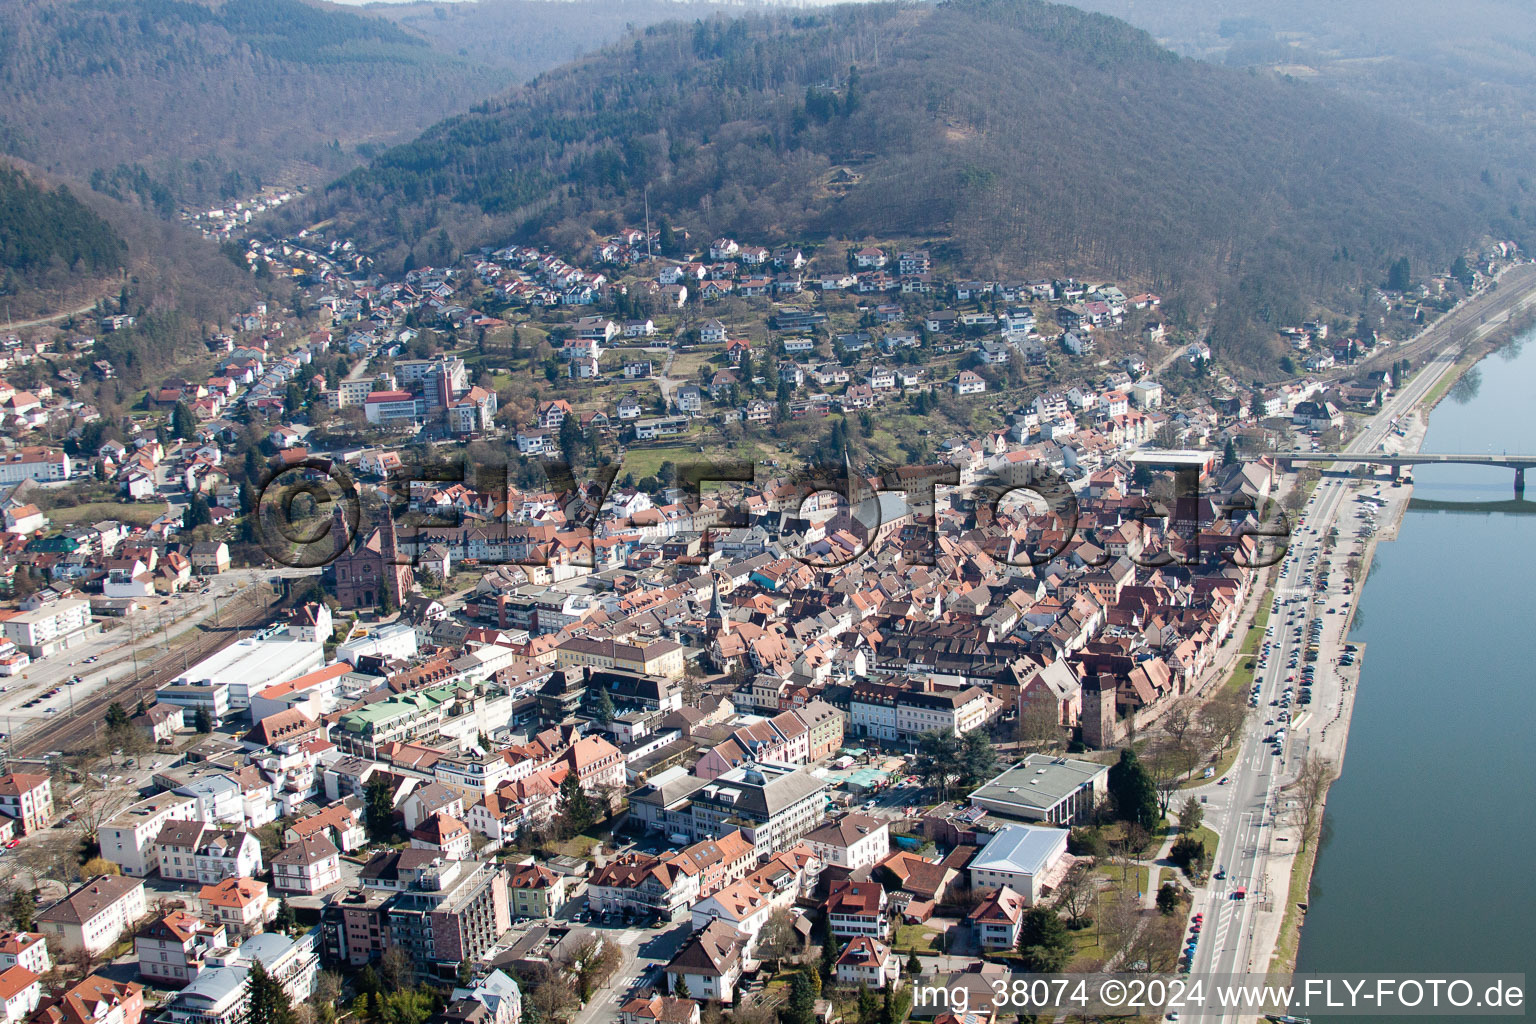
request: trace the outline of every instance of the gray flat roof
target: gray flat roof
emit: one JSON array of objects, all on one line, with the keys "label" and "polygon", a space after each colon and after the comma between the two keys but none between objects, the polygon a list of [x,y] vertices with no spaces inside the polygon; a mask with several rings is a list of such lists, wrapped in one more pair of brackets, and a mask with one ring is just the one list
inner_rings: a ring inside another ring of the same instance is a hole
[{"label": "gray flat roof", "polygon": [[968,866],[971,871],[984,870],[1021,873],[1033,877],[1048,869],[1053,860],[1065,847],[1067,832],[1063,829],[1024,825],[1011,825],[1000,832],[975,856]]},{"label": "gray flat roof", "polygon": [[1097,763],[1035,754],[1003,772],[974,791],[970,795],[971,804],[979,806],[1012,806],[1044,812],[1109,770],[1108,766]]}]

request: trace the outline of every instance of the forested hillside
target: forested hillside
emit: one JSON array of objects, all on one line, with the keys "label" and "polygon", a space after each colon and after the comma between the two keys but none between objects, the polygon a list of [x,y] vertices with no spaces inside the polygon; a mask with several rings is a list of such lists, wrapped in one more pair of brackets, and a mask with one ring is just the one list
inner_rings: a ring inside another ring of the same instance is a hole
[{"label": "forested hillside", "polygon": [[216,246],[180,226],[77,185],[71,186],[36,170],[0,159],[0,297],[7,320],[24,321],[34,317],[76,310],[105,298],[128,304],[123,313],[179,311],[189,328],[179,344],[200,344],[200,328],[226,321],[262,291],[286,288],[278,283],[258,282],[219,252]]},{"label": "forested hillside", "polygon": [[1421,0],[1233,0],[1197,4],[1182,0],[1080,0],[1078,6],[1118,16],[1142,27],[1179,52],[1232,66],[1261,68],[1322,84],[1380,105],[1398,115],[1453,134],[1491,161],[1524,173],[1536,155],[1536,123],[1529,115],[1536,102],[1536,12],[1523,0],[1461,0],[1453,5]]},{"label": "forested hillside", "polygon": [[135,199],[163,214],[178,201],[202,203],[249,195],[264,182],[307,182],[345,171],[359,160],[357,148],[394,142],[516,80],[505,71],[439,53],[421,37],[373,15],[297,0],[227,0],[215,4],[180,0],[14,0],[0,6],[0,150],[54,173],[90,180],[118,197]]},{"label": "forested hillside", "polygon": [[[638,29],[658,22],[708,17],[726,5],[695,0],[496,0],[477,0],[471,3],[392,3],[373,6],[370,10],[420,35],[441,51],[504,70],[522,80],[602,47]],[[741,3],[736,3],[731,13],[740,13]]]},{"label": "forested hillside", "polygon": [[13,168],[0,165],[0,296],[19,294],[22,290],[44,286],[52,279],[77,275],[97,277],[126,267],[127,245],[111,225],[83,204],[65,187],[45,188]]},{"label": "forested hillside", "polygon": [[977,270],[1050,270],[1137,280],[1190,297],[1221,298],[1245,317],[1223,325],[1235,345],[1248,315],[1298,317],[1317,294],[1379,279],[1398,255],[1439,266],[1487,228],[1511,236],[1525,232],[1530,217],[1446,141],[1312,87],[1181,59],[1116,19],[1028,0],[957,0],[932,6],[859,5],[807,13],[661,25],[433,128],[333,185],[318,211],[354,223],[368,243],[405,258],[414,243],[445,228],[460,246],[521,234],[578,246],[595,229],[638,220],[646,186],[653,212],[706,237],[726,232],[757,240],[846,236],[946,238],[954,255]]}]

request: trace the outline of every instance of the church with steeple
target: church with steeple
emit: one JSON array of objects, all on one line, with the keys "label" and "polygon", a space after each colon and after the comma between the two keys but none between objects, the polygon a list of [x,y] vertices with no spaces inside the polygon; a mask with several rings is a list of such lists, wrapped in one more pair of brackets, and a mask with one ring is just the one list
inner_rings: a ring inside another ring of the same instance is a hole
[{"label": "church with steeple", "polygon": [[348,532],[342,505],[339,501],[334,508],[331,530],[340,551],[324,571],[342,610],[373,609],[387,603],[394,610],[400,610],[414,585],[411,566],[399,553],[397,535],[392,516],[384,508],[379,516],[380,524],[370,529],[360,525],[357,536],[347,545]]}]

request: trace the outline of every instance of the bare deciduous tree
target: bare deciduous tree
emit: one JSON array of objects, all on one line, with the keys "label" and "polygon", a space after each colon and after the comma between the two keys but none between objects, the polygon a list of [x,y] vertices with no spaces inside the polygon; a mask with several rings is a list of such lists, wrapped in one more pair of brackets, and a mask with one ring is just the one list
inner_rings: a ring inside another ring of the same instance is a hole
[{"label": "bare deciduous tree", "polygon": [[577,994],[558,967],[547,962],[536,964],[531,974],[530,983],[526,991],[528,1000],[538,1013],[539,1019],[549,1021],[563,1019],[568,1011],[577,1005]]},{"label": "bare deciduous tree", "polygon": [[104,786],[98,782],[92,782],[92,776],[86,775],[87,781],[74,801],[75,821],[71,829],[82,839],[92,845],[96,844],[100,827],[132,803],[136,795],[132,789],[124,786]]},{"label": "bare deciduous tree", "polygon": [[1218,750],[1224,750],[1241,728],[1247,714],[1246,709],[1235,695],[1222,695],[1207,703],[1200,715],[1202,731],[1208,742]]},{"label": "bare deciduous tree", "polygon": [[763,960],[778,960],[792,954],[798,944],[797,935],[794,929],[794,919],[787,909],[778,908],[771,913],[759,936],[757,959]]},{"label": "bare deciduous tree", "polygon": [[1323,811],[1323,798],[1334,776],[1332,763],[1314,752],[1306,758],[1296,781],[1293,785],[1301,806],[1302,835],[1300,841],[1300,846],[1304,851],[1313,838]]},{"label": "bare deciduous tree", "polygon": [[1059,712],[1053,700],[1045,699],[1024,700],[1015,727],[1016,740],[1027,748],[1039,751],[1055,750],[1060,747],[1063,734],[1059,718]]},{"label": "bare deciduous tree", "polygon": [[1068,870],[1057,890],[1057,906],[1067,914],[1071,924],[1075,927],[1080,923],[1085,913],[1092,908],[1097,895],[1097,884],[1092,873],[1090,865],[1086,862],[1078,862]]},{"label": "bare deciduous tree", "polygon": [[1177,760],[1172,749],[1167,743],[1153,749],[1142,761],[1152,781],[1157,794],[1160,812],[1165,816],[1170,812],[1173,799],[1179,788],[1180,776]]},{"label": "bare deciduous tree", "polygon": [[1195,724],[1196,719],[1193,702],[1188,697],[1174,702],[1163,715],[1160,723],[1170,738],[1173,746],[1182,746]]}]

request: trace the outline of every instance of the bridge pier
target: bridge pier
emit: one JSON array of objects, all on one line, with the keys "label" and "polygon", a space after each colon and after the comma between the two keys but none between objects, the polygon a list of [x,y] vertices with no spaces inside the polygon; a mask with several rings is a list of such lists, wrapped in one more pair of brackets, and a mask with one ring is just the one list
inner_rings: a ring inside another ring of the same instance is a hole
[{"label": "bridge pier", "polygon": [[1517,499],[1523,498],[1525,489],[1525,472],[1524,467],[1515,467],[1514,492]]}]

